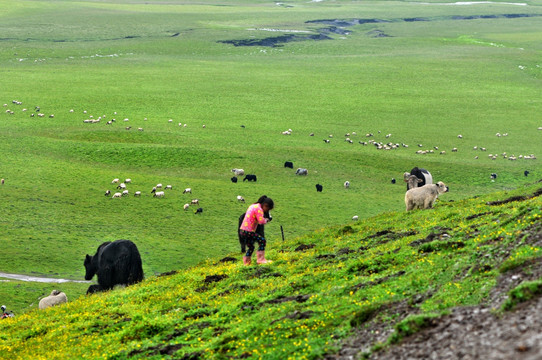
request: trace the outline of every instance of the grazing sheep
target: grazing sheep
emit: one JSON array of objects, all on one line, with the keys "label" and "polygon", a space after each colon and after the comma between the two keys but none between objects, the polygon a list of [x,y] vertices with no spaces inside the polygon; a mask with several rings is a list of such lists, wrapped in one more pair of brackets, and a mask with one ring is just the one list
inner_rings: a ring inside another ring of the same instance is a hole
[{"label": "grazing sheep", "polygon": [[349,189],[350,185],[350,182],[349,181],[345,181],[344,186],[345,189]]},{"label": "grazing sheep", "polygon": [[153,187],[151,191],[151,193],[155,193],[156,191],[156,187]]},{"label": "grazing sheep", "polygon": [[356,215],[352,217],[353,222],[354,221],[358,221],[359,220],[359,216]]},{"label": "grazing sheep", "polygon": [[194,204],[199,204],[199,200],[197,199],[193,199],[192,201],[191,199],[191,204],[196,205]]},{"label": "grazing sheep", "polygon": [[134,197],[140,197],[141,195],[141,191],[137,191],[134,193]]},{"label": "grazing sheep", "polygon": [[111,183],[113,184],[114,183],[118,183],[119,181],[118,177],[117,179],[116,177],[115,179],[113,179]]},{"label": "grazing sheep", "polygon": [[242,169],[234,169],[230,170],[235,173],[234,174],[237,176],[241,176],[245,174],[244,170]]},{"label": "grazing sheep", "polygon": [[1,182],[1,185],[4,185],[5,181],[5,180],[3,177],[0,182]]},{"label": "grazing sheep", "polygon": [[126,189],[126,187],[125,183],[120,183],[117,187],[117,189],[121,189],[122,190]]},{"label": "grazing sheep", "polygon": [[257,176],[253,174],[247,174],[243,180],[243,182],[247,180],[250,182],[251,181],[256,182],[257,180]]},{"label": "grazing sheep", "polygon": [[237,183],[238,182],[238,178],[235,176],[234,176],[230,179],[232,183]]},{"label": "grazing sheep", "polygon": [[316,184],[316,186],[315,184],[317,192],[322,192],[323,188],[324,187],[320,184]]},{"label": "grazing sheep", "polygon": [[416,188],[424,181],[418,178],[414,175],[410,175],[409,173],[404,173],[404,181],[407,182],[407,189],[411,189]]},{"label": "grazing sheep", "polygon": [[304,176],[308,175],[308,170],[303,168],[298,168],[296,171],[296,175],[299,175]]},{"label": "grazing sheep", "polygon": [[189,208],[190,204],[184,204],[183,209],[186,210]]},{"label": "grazing sheep", "polygon": [[67,297],[65,293],[58,290],[53,290],[50,295],[41,299],[39,303],[39,309],[43,309],[64,303],[68,301]]},{"label": "grazing sheep", "polygon": [[131,183],[132,182],[130,178],[126,178],[128,179],[125,179],[124,183],[126,184],[127,183]]},{"label": "grazing sheep", "polygon": [[190,193],[191,195],[191,188],[186,188],[183,192],[183,194]]},{"label": "grazing sheep", "polygon": [[154,197],[164,197],[164,191],[157,191],[159,192],[155,192],[153,196]]},{"label": "grazing sheep", "polygon": [[199,208],[195,211],[195,214],[198,214],[203,212],[203,210],[201,207]]},{"label": "grazing sheep", "polygon": [[394,178],[392,178],[391,181],[392,184],[396,184],[396,179]]},{"label": "grazing sheep", "polygon": [[160,183],[159,183],[155,186],[158,190],[158,188],[162,188],[162,184]]},{"label": "grazing sheep", "polygon": [[172,189],[172,185],[166,185],[165,189],[173,190]]},{"label": "grazing sheep", "polygon": [[237,198],[238,201],[244,203],[245,203],[245,200],[242,196],[238,195]]},{"label": "grazing sheep", "polygon": [[322,140],[326,143],[330,143],[330,140],[328,139],[324,139]]},{"label": "grazing sheep", "polygon": [[287,161],[284,163],[284,167],[293,169],[293,162],[289,161]]},{"label": "grazing sheep", "polygon": [[123,196],[128,196],[129,195],[129,191],[127,190],[123,190],[122,195]]},{"label": "grazing sheep", "polygon": [[109,191],[111,190],[106,190],[105,194],[103,195],[108,196],[109,196],[111,192]]},{"label": "grazing sheep", "polygon": [[497,174],[496,173],[492,173],[490,176],[490,178],[494,180],[495,179],[497,178]]},{"label": "grazing sheep", "polygon": [[[524,176],[527,176],[531,173],[527,170],[524,171]],[[2,180],[2,185],[3,183],[3,178]]]},{"label": "grazing sheep", "polygon": [[122,193],[118,192],[117,192],[113,194],[112,198],[120,198],[122,197]]},{"label": "grazing sheep", "polygon": [[448,187],[442,182],[438,182],[437,184],[427,184],[421,187],[416,188],[408,190],[405,195],[406,212],[416,208],[421,209],[427,209],[432,208],[439,194],[441,194],[449,191]]}]

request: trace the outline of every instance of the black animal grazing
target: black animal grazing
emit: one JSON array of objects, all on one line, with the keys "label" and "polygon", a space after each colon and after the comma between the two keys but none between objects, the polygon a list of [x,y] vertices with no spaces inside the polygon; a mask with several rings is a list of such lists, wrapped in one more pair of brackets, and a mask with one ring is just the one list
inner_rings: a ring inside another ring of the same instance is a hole
[{"label": "black animal grazing", "polygon": [[99,285],[91,285],[86,293],[90,293],[112,289],[116,284],[130,285],[142,281],[144,277],[140,254],[135,244],[129,240],[117,240],[113,242],[104,242],[99,246],[95,255],[91,256],[87,254],[84,263],[86,269],[85,280],[91,280],[96,273]]},{"label": "black animal grazing", "polygon": [[248,182],[252,181],[256,182],[257,180],[257,179],[256,175],[248,174],[247,174],[243,180],[243,182],[246,180],[250,181]]},{"label": "black animal grazing", "polygon": [[238,179],[236,176],[234,176],[231,178],[231,182],[233,183],[237,183]]},{"label": "black animal grazing", "polygon": [[524,171],[524,176],[527,176],[531,173],[527,170]]},{"label": "black animal grazing", "polygon": [[396,183],[396,179],[394,178],[392,178],[391,181],[392,184],[395,184]]},{"label": "black animal grazing", "polygon": [[323,188],[324,187],[320,184],[316,184],[316,186],[315,184],[317,192],[322,192]]},{"label": "black animal grazing", "polygon": [[496,179],[497,178],[497,174],[496,173],[492,173],[490,177],[492,178],[490,179]]},{"label": "black animal grazing", "polygon": [[195,214],[198,214],[203,212],[203,208],[199,207],[201,208],[198,208],[195,212]]},{"label": "black animal grazing", "polygon": [[286,168],[290,168],[293,169],[293,162],[289,161],[287,161],[284,163],[284,167]]}]

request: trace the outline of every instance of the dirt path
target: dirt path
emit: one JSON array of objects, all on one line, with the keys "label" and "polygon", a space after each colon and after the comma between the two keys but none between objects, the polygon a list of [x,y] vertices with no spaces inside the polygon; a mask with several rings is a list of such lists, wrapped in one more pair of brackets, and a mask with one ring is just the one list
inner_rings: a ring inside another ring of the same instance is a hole
[{"label": "dirt path", "polygon": [[68,282],[83,283],[91,283],[91,281],[78,280],[60,279],[54,278],[38,277],[19,274],[12,274],[0,272],[0,278],[15,280],[31,282],[52,283],[64,283]]}]

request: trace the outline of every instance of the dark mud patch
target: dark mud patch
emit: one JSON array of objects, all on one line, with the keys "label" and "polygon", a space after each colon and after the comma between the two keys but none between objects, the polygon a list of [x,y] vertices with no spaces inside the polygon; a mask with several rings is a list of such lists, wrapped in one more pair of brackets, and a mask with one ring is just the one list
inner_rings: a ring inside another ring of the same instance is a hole
[{"label": "dark mud patch", "polygon": [[488,205],[493,206],[505,204],[512,202],[528,200],[539,196],[542,195],[542,188],[536,190],[532,195],[528,196],[529,195],[521,196],[515,196],[502,200],[492,201],[485,203]]},{"label": "dark mud patch", "polygon": [[425,238],[412,241],[409,245],[409,246],[416,247],[420,246],[420,245],[432,242],[436,240],[443,240],[447,239],[451,237],[446,230],[448,230],[449,229],[445,229],[444,231],[434,233],[434,232],[428,234]]},{"label": "dark mud patch", "polygon": [[367,36],[374,38],[382,38],[391,37],[393,36],[389,35],[382,31],[377,29],[366,33]]},{"label": "dark mud patch", "polygon": [[355,285],[351,288],[351,291],[355,293],[357,291],[364,288],[373,286],[381,284],[391,279],[399,277],[405,274],[407,272],[403,271],[399,271],[399,272],[380,278],[367,282],[360,283]]},{"label": "dark mud patch", "polygon": [[474,214],[466,217],[465,220],[469,221],[483,216],[485,215],[492,214],[489,212],[481,212],[483,213]]},{"label": "dark mud patch", "polygon": [[204,283],[209,284],[209,283],[218,282],[227,278],[228,278],[228,276],[224,274],[220,274],[218,275],[209,275],[204,279]]},{"label": "dark mud patch", "polygon": [[305,251],[313,248],[317,245],[313,244],[301,244],[303,245],[299,245],[294,251],[298,252],[303,251]]},{"label": "dark mud patch", "polygon": [[272,321],[271,324],[287,319],[299,320],[312,318],[311,317],[315,314],[315,312],[311,310],[305,311],[299,311],[297,310],[281,318]]},{"label": "dark mud patch", "polygon": [[230,44],[236,47],[243,46],[252,46],[275,47],[281,47],[286,43],[298,41],[317,40],[331,40],[332,38],[324,34],[304,35],[292,34],[284,35],[259,39],[250,39],[230,40],[226,40],[218,41],[218,43]]},{"label": "dark mud patch", "polygon": [[179,272],[176,270],[170,270],[172,271],[165,272],[158,275],[158,277],[171,276],[176,274]]},{"label": "dark mud patch", "polygon": [[262,304],[278,304],[286,302],[294,301],[299,303],[303,303],[307,301],[311,296],[312,295],[307,294],[306,295],[288,296],[289,297],[283,296],[279,297],[275,299],[268,300],[261,303]]},{"label": "dark mud patch", "polygon": [[238,260],[236,258],[232,257],[226,257],[218,261],[218,263],[222,263],[237,262]]},{"label": "dark mud patch", "polygon": [[273,272],[269,267],[262,266],[258,266],[251,275],[248,276],[251,278],[260,278],[265,279],[263,278],[278,277],[282,277],[283,275],[277,272]]}]

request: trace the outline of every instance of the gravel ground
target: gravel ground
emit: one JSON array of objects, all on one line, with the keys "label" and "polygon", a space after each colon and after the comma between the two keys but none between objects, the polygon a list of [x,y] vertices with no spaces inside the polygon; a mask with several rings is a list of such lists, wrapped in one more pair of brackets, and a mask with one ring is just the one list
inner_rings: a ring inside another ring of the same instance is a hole
[{"label": "gravel ground", "polygon": [[[451,309],[449,314],[433,320],[430,327],[404,339],[399,343],[388,348],[371,354],[368,358],[372,360],[458,359],[467,360],[473,359],[494,360],[542,360],[542,296],[521,304],[515,309],[498,316],[494,314],[494,309],[499,309],[507,298],[507,292],[523,282],[542,278],[542,260],[533,260],[500,276],[495,287],[491,292],[486,303],[478,306]],[[327,360],[353,360],[362,358],[362,354],[370,351],[372,345],[376,343],[384,343],[393,331],[393,324],[383,324],[372,318],[348,339],[342,342],[340,351],[336,354],[329,354],[323,358]],[[411,306],[402,301],[383,310],[397,315],[395,320],[397,323],[409,315],[419,313],[415,303]],[[541,233],[537,231],[531,238],[540,241]],[[413,303],[425,301],[422,295],[421,297]]]}]

